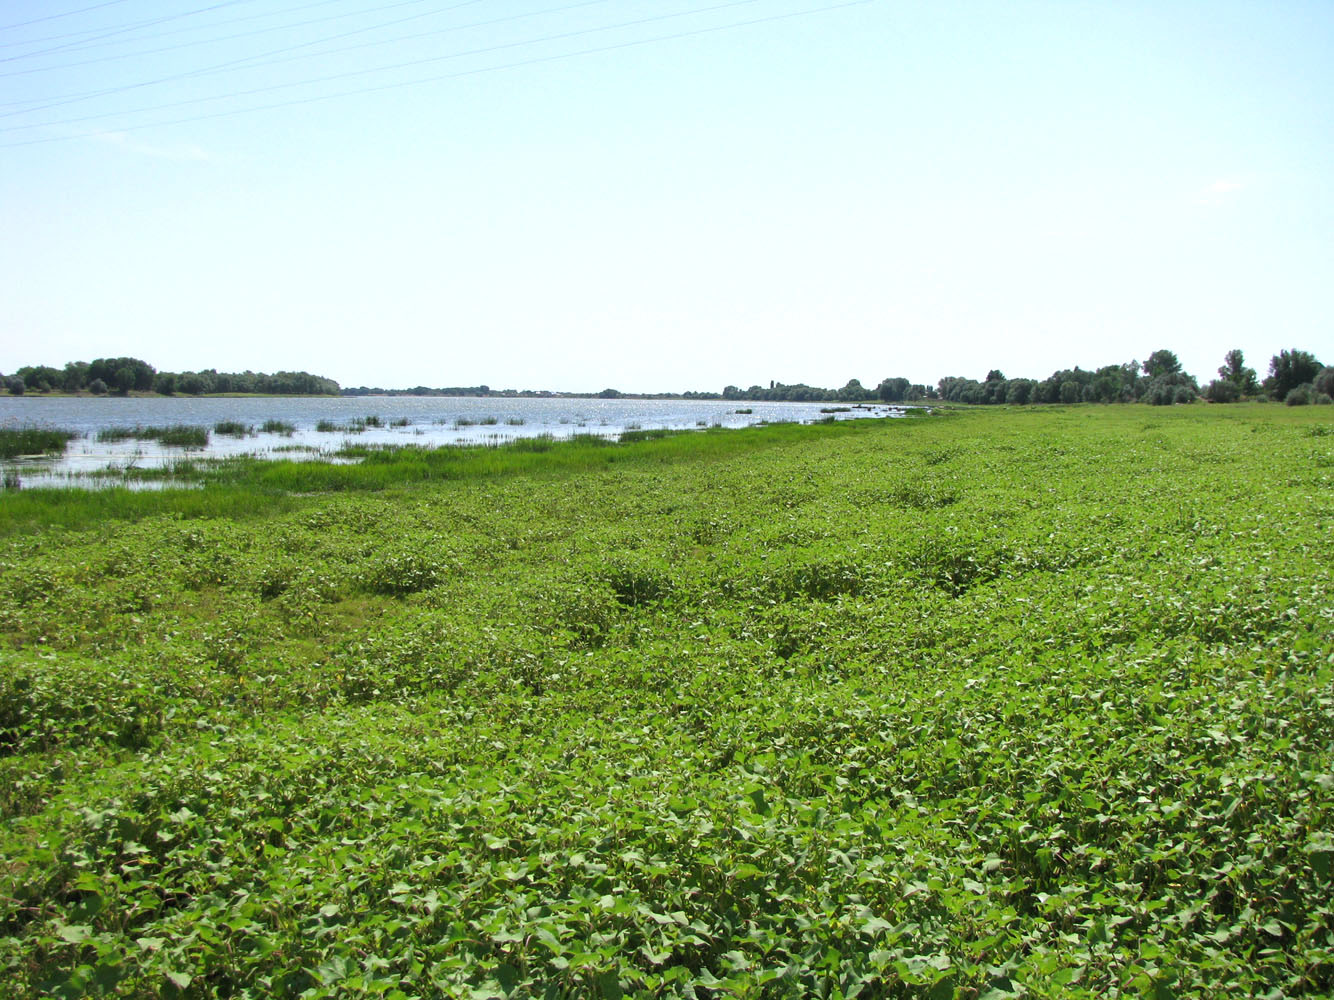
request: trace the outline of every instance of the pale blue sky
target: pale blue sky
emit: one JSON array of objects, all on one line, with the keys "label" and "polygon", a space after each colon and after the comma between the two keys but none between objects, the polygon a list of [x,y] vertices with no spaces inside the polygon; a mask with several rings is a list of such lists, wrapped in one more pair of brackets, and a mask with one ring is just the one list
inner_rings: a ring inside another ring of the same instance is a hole
[{"label": "pale blue sky", "polygon": [[677,391],[779,381],[834,385],[899,375],[930,383],[945,375],[1044,377],[1058,368],[1122,362],[1170,347],[1203,383],[1234,346],[1263,374],[1272,353],[1295,345],[1334,363],[1334,3],[891,3],[504,0],[177,0],[10,0],[0,14],[0,370],[129,353],[165,369],[308,369],[350,385],[471,385],[569,390]]}]

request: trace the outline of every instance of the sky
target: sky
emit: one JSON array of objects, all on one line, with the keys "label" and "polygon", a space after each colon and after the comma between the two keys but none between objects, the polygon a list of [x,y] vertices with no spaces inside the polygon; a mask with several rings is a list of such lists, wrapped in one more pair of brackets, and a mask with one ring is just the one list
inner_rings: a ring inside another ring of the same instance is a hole
[{"label": "sky", "polygon": [[472,386],[576,391],[675,392],[782,382],[829,386],[899,377],[930,384],[945,376],[1043,378],[1058,369],[1121,363],[1170,348],[1203,385],[1234,347],[1264,376],[1273,353],[1295,346],[1334,364],[1334,2],[891,2],[887,0],[470,0],[8,0],[0,18],[0,370],[130,354],[165,370],[308,370],[350,386]]}]

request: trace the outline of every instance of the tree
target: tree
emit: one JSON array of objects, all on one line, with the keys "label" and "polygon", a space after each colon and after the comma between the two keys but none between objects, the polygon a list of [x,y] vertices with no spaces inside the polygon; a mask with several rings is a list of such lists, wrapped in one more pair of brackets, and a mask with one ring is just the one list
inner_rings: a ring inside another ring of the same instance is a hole
[{"label": "tree", "polygon": [[1173,375],[1181,372],[1181,364],[1174,352],[1166,349],[1161,349],[1153,352],[1143,364],[1143,369],[1146,375],[1153,377]]},{"label": "tree", "polygon": [[9,377],[6,381],[8,391],[11,395],[18,396],[24,395],[26,387],[24,380],[20,375],[14,375]]},{"label": "tree", "polygon": [[24,379],[27,389],[48,392],[52,389],[62,384],[62,372],[49,366],[41,365],[39,366],[26,366],[18,369],[16,374]]},{"label": "tree", "polygon": [[852,378],[837,393],[838,401],[859,402],[874,398],[873,393],[862,386],[859,379]]},{"label": "tree", "polygon": [[108,390],[105,382],[99,378],[94,378],[88,385],[89,391],[95,395],[101,395],[106,394]]},{"label": "tree", "polygon": [[1264,383],[1265,390],[1275,399],[1284,400],[1292,390],[1306,383],[1313,382],[1323,366],[1310,352],[1295,349],[1284,350],[1270,359],[1269,374]]},{"label": "tree", "polygon": [[147,391],[152,390],[152,381],[157,369],[140,359],[129,357],[97,359],[90,363],[87,374],[90,379],[100,379],[114,390],[123,394],[132,390]]},{"label": "tree", "polygon": [[120,395],[127,395],[136,385],[136,371],[131,365],[123,365],[114,371],[107,383]]},{"label": "tree", "polygon": [[1224,363],[1218,370],[1220,378],[1234,385],[1240,395],[1256,395],[1259,391],[1259,384],[1255,370],[1245,366],[1243,352],[1239,349],[1232,349],[1225,354]]},{"label": "tree", "polygon": [[898,402],[907,400],[911,385],[906,378],[897,377],[884,379],[877,388],[877,395],[882,402]]},{"label": "tree", "polygon": [[1005,402],[1012,405],[1024,405],[1032,401],[1037,384],[1035,380],[1023,378],[1010,379],[1007,384]]},{"label": "tree", "polygon": [[66,362],[62,376],[62,387],[65,391],[74,392],[85,387],[89,379],[89,363],[81,362]]}]

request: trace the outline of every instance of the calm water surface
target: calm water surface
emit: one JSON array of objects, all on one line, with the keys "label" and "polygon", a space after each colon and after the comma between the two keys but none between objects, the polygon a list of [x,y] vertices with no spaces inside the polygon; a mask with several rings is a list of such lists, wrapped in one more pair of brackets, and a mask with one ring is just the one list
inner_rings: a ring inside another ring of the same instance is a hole
[{"label": "calm water surface", "polygon": [[[590,433],[614,438],[627,429],[738,427],[764,422],[808,422],[830,416],[819,411],[838,404],[684,400],[428,397],[314,397],[183,398],[51,397],[28,395],[22,397],[0,396],[0,427],[32,425],[63,428],[78,433],[62,457],[21,459],[5,465],[17,471],[24,486],[87,485],[96,480],[119,482],[125,468],[159,466],[179,458],[253,454],[263,457],[320,457],[336,450],[346,441],[424,445],[489,444],[542,434],[560,438]],[[98,442],[97,433],[108,428],[192,424],[211,430],[207,448],[166,448],[152,441]],[[234,420],[256,429],[271,419],[295,426],[292,435],[253,433],[241,438],[211,433],[215,423]],[[832,416],[848,419],[902,415],[902,408],[864,405]],[[316,430],[321,421],[347,428],[353,420],[375,416],[383,425],[359,432]]]}]

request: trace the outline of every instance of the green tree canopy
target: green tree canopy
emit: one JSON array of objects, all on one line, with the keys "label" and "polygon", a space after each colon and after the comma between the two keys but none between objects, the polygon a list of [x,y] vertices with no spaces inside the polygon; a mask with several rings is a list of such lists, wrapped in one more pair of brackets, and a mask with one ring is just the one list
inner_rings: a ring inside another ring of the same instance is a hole
[{"label": "green tree canopy", "polygon": [[1143,364],[1143,369],[1146,375],[1153,377],[1173,375],[1181,372],[1181,364],[1175,353],[1166,349],[1160,349],[1153,352]]},{"label": "green tree canopy", "polygon": [[1264,388],[1276,399],[1282,400],[1295,388],[1314,381],[1323,366],[1310,352],[1296,349],[1284,350],[1271,358],[1268,377],[1264,380]]},{"label": "green tree canopy", "polygon": [[898,377],[884,379],[877,388],[877,395],[882,402],[898,402],[906,400],[911,387],[909,379]]},{"label": "green tree canopy", "polygon": [[1234,385],[1240,394],[1253,395],[1259,392],[1259,385],[1256,372],[1253,368],[1246,367],[1243,352],[1239,349],[1234,348],[1225,354],[1224,363],[1217,371],[1221,379]]}]

